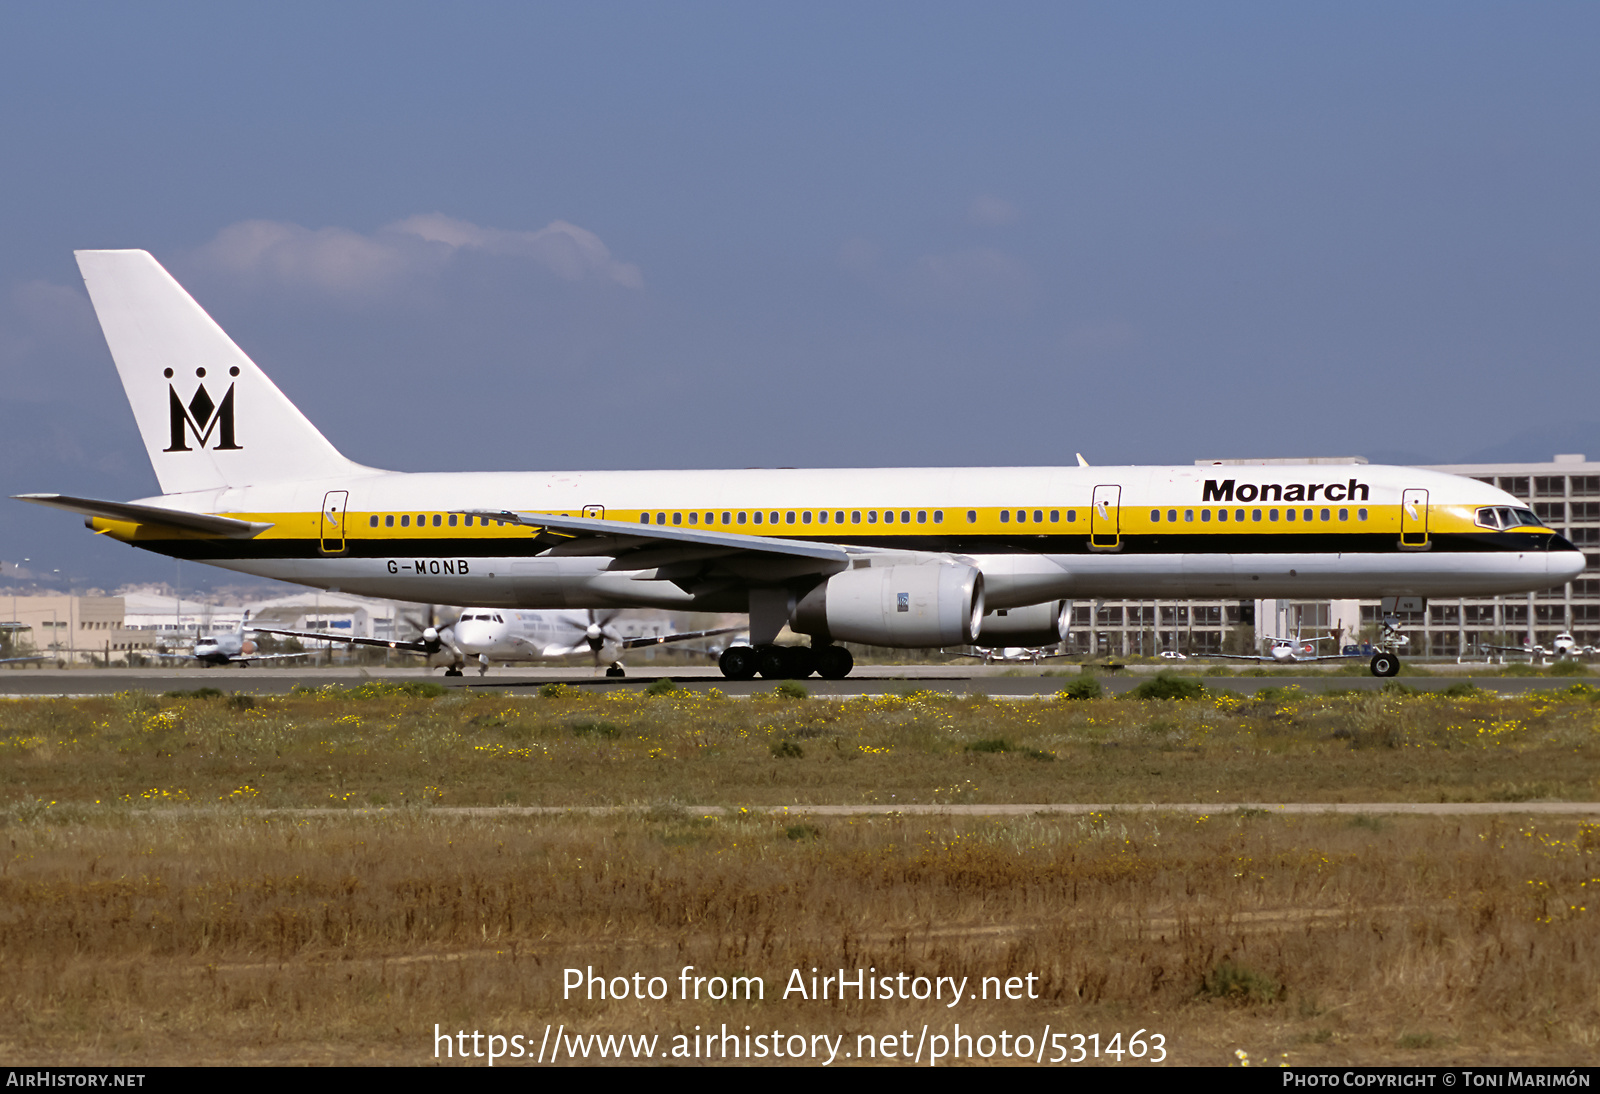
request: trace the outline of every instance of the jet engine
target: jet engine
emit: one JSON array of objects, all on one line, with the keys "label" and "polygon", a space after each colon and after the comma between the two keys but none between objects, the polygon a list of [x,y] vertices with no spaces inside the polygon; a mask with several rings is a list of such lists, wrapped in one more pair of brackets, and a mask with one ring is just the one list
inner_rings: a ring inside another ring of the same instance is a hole
[{"label": "jet engine", "polygon": [[946,561],[855,569],[836,574],[807,594],[795,607],[789,623],[794,630],[822,640],[845,641],[899,648],[925,648],[971,644],[984,616],[983,575],[977,568],[963,563]]},{"label": "jet engine", "polygon": [[1052,645],[1066,640],[1069,629],[1071,608],[1070,601],[1061,600],[1018,608],[1004,609],[989,613],[983,617],[978,635],[972,644],[981,647],[1036,647]]}]

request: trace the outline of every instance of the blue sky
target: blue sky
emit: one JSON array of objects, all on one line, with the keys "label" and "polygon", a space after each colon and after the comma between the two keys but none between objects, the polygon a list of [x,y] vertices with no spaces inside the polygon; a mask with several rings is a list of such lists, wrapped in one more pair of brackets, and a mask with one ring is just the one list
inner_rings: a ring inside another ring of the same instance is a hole
[{"label": "blue sky", "polygon": [[[0,487],[131,498],[156,489],[71,258],[74,247],[139,247],[152,251],[349,456],[401,470],[1012,464],[1185,462],[1208,456],[1351,454],[1431,461],[1600,449],[1595,370],[1600,279],[1600,9],[1590,5],[815,4],[309,5],[0,5],[0,398],[9,437]],[[0,559],[45,558],[94,585],[171,577],[170,563],[90,538],[72,518],[8,503]]]}]

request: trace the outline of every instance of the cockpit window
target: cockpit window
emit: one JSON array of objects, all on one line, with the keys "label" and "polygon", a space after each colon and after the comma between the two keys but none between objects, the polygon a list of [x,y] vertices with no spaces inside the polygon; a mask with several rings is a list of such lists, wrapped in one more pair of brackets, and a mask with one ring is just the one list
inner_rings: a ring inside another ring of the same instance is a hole
[{"label": "cockpit window", "polygon": [[1516,507],[1502,507],[1483,507],[1476,511],[1475,522],[1479,526],[1492,529],[1511,529],[1521,527],[1546,527],[1531,509]]}]

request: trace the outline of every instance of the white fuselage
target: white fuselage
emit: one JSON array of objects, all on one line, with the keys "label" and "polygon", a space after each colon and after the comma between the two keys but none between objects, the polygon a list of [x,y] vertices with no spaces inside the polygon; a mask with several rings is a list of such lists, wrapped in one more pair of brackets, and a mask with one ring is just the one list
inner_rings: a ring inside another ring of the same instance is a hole
[{"label": "white fuselage", "polygon": [[[275,526],[257,539],[211,541],[197,554],[185,540],[134,543],[247,573],[356,594],[446,604],[514,608],[648,607],[722,611],[743,611],[742,592],[689,591],[664,572],[614,569],[606,554],[552,555],[534,547],[529,529],[456,525],[465,510],[597,514],[626,524],[703,522],[721,532],[857,545],[887,558],[960,557],[982,570],[990,609],[1085,597],[1155,598],[1457,596],[1522,592],[1561,584],[1583,570],[1583,555],[1546,535],[1475,530],[1488,547],[1469,542],[1474,509],[1516,502],[1492,486],[1466,478],[1409,468],[1354,466],[1227,467],[1232,501],[1211,497],[1225,472],[1213,467],[982,468],[405,474],[366,471],[337,479],[215,489],[147,499],[148,503],[191,512],[245,516]],[[319,550],[319,514],[336,494],[344,504],[336,551]],[[1425,542],[1415,549],[1398,547],[1408,510]],[[1341,496],[1279,504],[1275,497],[1309,490]],[[1092,546],[1097,531],[1106,531],[1110,548]]]}]

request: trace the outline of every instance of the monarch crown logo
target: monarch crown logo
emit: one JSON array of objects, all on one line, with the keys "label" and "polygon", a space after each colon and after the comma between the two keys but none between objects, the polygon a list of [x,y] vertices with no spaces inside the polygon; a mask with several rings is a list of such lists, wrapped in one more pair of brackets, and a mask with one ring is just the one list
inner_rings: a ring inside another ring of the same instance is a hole
[{"label": "monarch crown logo", "polygon": [[[166,452],[185,452],[193,450],[187,442],[191,433],[197,446],[202,449],[208,447],[215,433],[214,451],[241,450],[235,439],[234,384],[230,382],[220,402],[216,402],[201,382],[186,405],[173,385],[169,383],[170,444]],[[205,368],[196,368],[196,377],[202,380],[207,376]],[[240,369],[233,367],[229,369],[229,377],[238,377]],[[163,374],[169,381],[175,373],[168,367]]]}]

